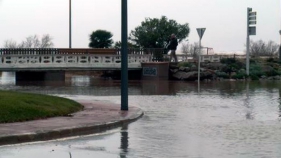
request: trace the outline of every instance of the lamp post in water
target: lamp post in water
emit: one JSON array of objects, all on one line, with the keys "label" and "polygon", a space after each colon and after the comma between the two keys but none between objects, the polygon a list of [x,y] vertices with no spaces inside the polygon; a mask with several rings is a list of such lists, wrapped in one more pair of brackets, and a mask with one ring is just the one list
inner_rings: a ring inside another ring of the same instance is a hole
[{"label": "lamp post in water", "polygon": [[121,40],[121,80],[121,110],[126,111],[128,111],[128,39],[127,30],[128,32],[127,23],[127,0],[121,0]]},{"label": "lamp post in water", "polygon": [[72,20],[71,17],[71,11],[72,13],[71,8],[72,8],[71,4],[71,0],[69,0],[69,48],[73,48],[72,47],[71,43],[72,45],[72,41],[71,37],[72,39],[72,35],[71,32],[72,34],[71,23],[72,23],[71,20]]}]

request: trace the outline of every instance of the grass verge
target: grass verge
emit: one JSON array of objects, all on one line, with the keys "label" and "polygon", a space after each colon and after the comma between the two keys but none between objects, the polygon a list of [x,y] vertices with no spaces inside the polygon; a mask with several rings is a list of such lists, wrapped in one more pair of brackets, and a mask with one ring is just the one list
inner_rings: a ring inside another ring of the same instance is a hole
[{"label": "grass verge", "polygon": [[64,98],[39,94],[28,93],[9,91],[4,91],[0,90],[0,123],[20,122],[25,121],[45,118],[59,116],[63,116],[83,109],[83,106],[76,102],[72,100]]}]

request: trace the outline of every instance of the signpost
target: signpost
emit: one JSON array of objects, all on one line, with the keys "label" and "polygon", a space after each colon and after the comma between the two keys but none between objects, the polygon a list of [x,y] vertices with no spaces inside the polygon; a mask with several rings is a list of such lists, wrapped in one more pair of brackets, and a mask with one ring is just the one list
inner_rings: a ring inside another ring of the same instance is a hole
[{"label": "signpost", "polygon": [[252,11],[252,8],[247,8],[247,30],[246,47],[246,74],[249,75],[249,48],[250,40],[249,36],[252,35],[256,35],[256,26],[252,26],[252,25],[256,25],[257,21],[256,20],[257,13]]},{"label": "signpost", "polygon": [[199,36],[199,47],[198,62],[198,92],[200,89],[200,68],[201,54],[201,40],[203,36],[206,29],[207,28],[197,28],[197,32]]}]

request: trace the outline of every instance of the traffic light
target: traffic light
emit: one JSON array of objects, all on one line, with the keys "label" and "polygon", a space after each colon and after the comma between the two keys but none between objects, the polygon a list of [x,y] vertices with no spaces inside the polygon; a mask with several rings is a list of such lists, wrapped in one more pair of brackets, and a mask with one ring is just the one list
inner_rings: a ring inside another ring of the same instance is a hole
[{"label": "traffic light", "polygon": [[247,23],[248,31],[249,35],[256,35],[256,27],[254,26],[251,25],[256,25],[257,23],[257,18],[256,20],[257,13],[252,11],[252,8],[248,8],[247,11]]}]

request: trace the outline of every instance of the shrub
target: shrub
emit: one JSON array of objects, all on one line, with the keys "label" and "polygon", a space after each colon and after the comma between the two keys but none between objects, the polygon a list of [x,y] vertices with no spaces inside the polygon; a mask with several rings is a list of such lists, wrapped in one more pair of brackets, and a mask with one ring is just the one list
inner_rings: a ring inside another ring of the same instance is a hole
[{"label": "shrub", "polygon": [[237,72],[238,70],[243,68],[244,66],[244,64],[236,59],[234,58],[223,58],[222,60],[221,58],[221,63],[225,64],[225,65],[222,69],[222,71],[229,73],[233,72]]},{"label": "shrub", "polygon": [[247,75],[246,74],[238,73],[240,74],[236,74],[231,77],[234,79],[242,79],[246,78]]},{"label": "shrub", "polygon": [[221,63],[226,64],[236,63],[237,60],[234,58],[222,58],[220,61]]},{"label": "shrub", "polygon": [[257,76],[258,75],[250,74],[250,78],[253,80],[259,80],[259,77]]},{"label": "shrub", "polygon": [[237,74],[233,75],[232,78],[235,79],[242,79],[247,78],[247,75],[245,69],[239,69],[241,70],[237,71]]},{"label": "shrub", "polygon": [[278,58],[274,58],[272,57],[267,59],[266,58],[266,62],[271,63],[276,63],[280,64],[280,60]]},{"label": "shrub", "polygon": [[178,62],[178,67],[191,67],[193,65],[191,63],[187,62],[180,62],[179,64]]},{"label": "shrub", "polygon": [[274,62],[274,58],[271,57],[271,58],[266,59],[267,62]]},{"label": "shrub", "polygon": [[216,72],[217,77],[222,77],[220,78],[228,79],[229,77],[229,75],[227,73],[223,72]]},{"label": "shrub", "polygon": [[256,59],[250,59],[249,62],[250,60],[250,64],[254,64],[258,63],[258,60]]},{"label": "shrub", "polygon": [[260,77],[266,74],[262,71],[262,69],[260,65],[253,64],[251,65],[250,66],[250,76],[252,79],[252,76]]},{"label": "shrub", "polygon": [[274,69],[265,73],[267,74],[265,75],[270,76],[276,76],[281,74],[280,72]]}]

